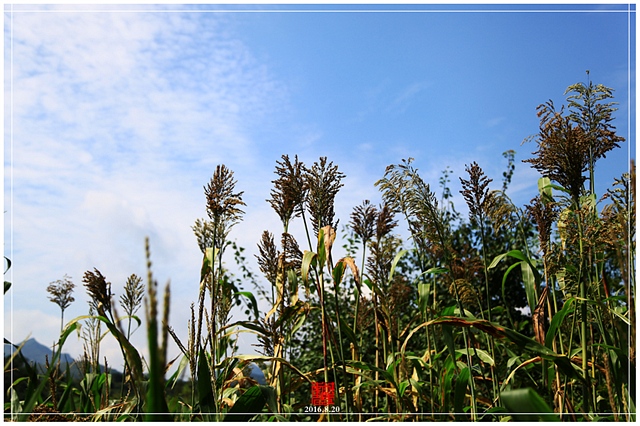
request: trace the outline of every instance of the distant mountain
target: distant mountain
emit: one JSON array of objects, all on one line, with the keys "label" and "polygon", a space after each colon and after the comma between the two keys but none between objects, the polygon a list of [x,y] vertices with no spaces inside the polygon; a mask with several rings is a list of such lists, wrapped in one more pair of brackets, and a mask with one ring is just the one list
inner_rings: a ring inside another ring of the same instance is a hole
[{"label": "distant mountain", "polygon": [[252,370],[249,372],[249,376],[253,379],[257,381],[260,385],[266,385],[266,380],[264,374],[260,368],[254,363],[250,363],[249,368]]},{"label": "distant mountain", "polygon": [[[50,361],[52,357],[52,349],[40,343],[34,338],[25,341],[21,349],[21,352],[26,359],[40,365],[45,365],[45,355]],[[60,359],[61,365],[64,366],[68,363],[70,365],[76,361],[68,353],[62,353]],[[12,345],[4,343],[4,358],[11,356],[16,350]],[[20,347],[20,343],[15,345]]]},{"label": "distant mountain", "polygon": [[[51,348],[39,343],[34,337],[25,342],[21,349],[21,352],[28,361],[33,362],[44,367],[45,363],[45,355],[50,361],[52,356],[52,352]],[[251,363],[249,367],[250,369],[250,376],[260,384],[266,384],[266,382],[264,374],[256,364]],[[60,357],[62,369],[66,368],[67,363],[71,366],[75,361],[68,353],[62,353]],[[4,344],[4,358],[9,357],[16,350],[11,344]],[[72,368],[73,375],[75,376],[79,374],[78,367],[74,365]],[[118,372],[112,369],[112,373],[116,373]],[[19,347],[21,344],[15,344]]]}]

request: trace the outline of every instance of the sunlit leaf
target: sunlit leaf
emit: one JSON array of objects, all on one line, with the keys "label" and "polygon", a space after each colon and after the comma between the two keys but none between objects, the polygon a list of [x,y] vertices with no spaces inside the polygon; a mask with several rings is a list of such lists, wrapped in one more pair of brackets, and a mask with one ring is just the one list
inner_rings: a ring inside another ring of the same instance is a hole
[{"label": "sunlit leaf", "polygon": [[409,251],[405,249],[398,252],[392,262],[391,265],[388,278],[388,281],[391,282],[393,281],[393,277],[395,273],[395,269],[399,261],[399,260]]}]

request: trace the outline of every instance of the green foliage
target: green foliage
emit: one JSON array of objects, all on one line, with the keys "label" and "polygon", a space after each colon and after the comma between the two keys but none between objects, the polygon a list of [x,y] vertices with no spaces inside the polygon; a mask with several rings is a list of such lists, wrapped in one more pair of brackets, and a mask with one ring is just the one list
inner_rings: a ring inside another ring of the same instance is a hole
[{"label": "green foliage", "polygon": [[508,410],[516,421],[559,421],[558,416],[553,414],[553,412],[546,403],[542,397],[531,388],[523,388],[504,392],[500,395],[503,401]]},{"label": "green foliage", "polygon": [[[83,280],[90,297],[90,312],[67,323],[44,369],[29,365],[18,349],[5,363],[5,383],[11,371],[20,372],[5,386],[7,419],[28,420],[44,412],[75,420],[88,411],[90,420],[263,421],[416,421],[467,420],[478,421],[635,420],[635,168],[622,175],[600,201],[593,190],[595,163],[623,140],[614,133],[612,89],[590,83],[569,86],[568,115],[550,101],[539,107],[540,127],[533,159],[524,160],[542,173],[532,205],[517,208],[506,194],[515,171],[515,150],[502,153],[507,162],[500,190],[490,189],[491,180],[475,161],[466,167],[467,176],[460,179],[470,216],[464,219],[456,210],[449,184],[453,171],[447,168],[440,179],[440,199],[409,159],[388,167],[377,184],[384,202],[376,207],[367,199],[354,209],[349,224],[338,233],[334,203],[345,175],[324,156],[308,168],[296,157],[292,163],[286,154],[277,163],[269,203],[282,222],[281,234],[263,231],[256,256],[263,279],[257,278],[245,261],[244,249],[229,241],[230,230],[242,219],[244,202],[231,171],[221,164],[205,189],[207,220],[197,219],[193,228],[203,258],[184,345],[169,325],[170,288],[167,284],[162,301],[152,276],[147,244],[148,283],[145,304],[148,359],[130,342],[130,324],[142,302],[143,285],[131,274],[120,302],[127,316],[119,317],[112,302],[111,285],[97,269],[87,272]],[[84,322],[94,324],[93,351],[78,380],[60,371],[59,361],[66,338]],[[102,338],[115,338],[127,364],[122,379],[99,365],[97,354]],[[331,410],[321,413],[310,403],[315,382],[330,382],[335,392]],[[237,354],[237,333],[256,334],[260,354]],[[166,359],[168,335],[174,339],[182,353],[177,371],[166,381],[165,374],[174,362]],[[393,234],[401,218],[412,236],[407,242]],[[251,362],[265,374],[266,385],[257,383],[248,372]],[[246,318],[231,322],[231,307],[244,304]],[[228,269],[224,250],[231,246],[238,277]],[[288,231],[293,220],[302,220],[305,234],[295,236]],[[58,303],[62,311],[71,302],[69,290]],[[191,374],[185,383],[180,378],[189,366]],[[296,238],[309,244],[303,253]],[[259,298],[267,304],[265,313],[260,310]],[[347,254],[338,259],[337,246]],[[5,280],[5,294],[12,285]]]}]

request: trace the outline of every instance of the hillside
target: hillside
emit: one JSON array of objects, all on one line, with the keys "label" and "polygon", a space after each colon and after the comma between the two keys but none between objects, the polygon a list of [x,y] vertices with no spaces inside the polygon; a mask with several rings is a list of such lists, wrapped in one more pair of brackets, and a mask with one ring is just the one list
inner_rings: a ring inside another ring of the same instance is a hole
[{"label": "hillside", "polygon": [[[26,359],[37,364],[44,365],[45,363],[45,357],[51,359],[52,353],[52,349],[38,342],[34,337],[25,341],[21,349],[22,353]],[[72,356],[66,353],[62,353],[61,358],[61,365],[73,364],[75,361]],[[11,356],[16,349],[12,345],[4,343],[4,358]],[[19,347],[21,344],[15,344]]]}]

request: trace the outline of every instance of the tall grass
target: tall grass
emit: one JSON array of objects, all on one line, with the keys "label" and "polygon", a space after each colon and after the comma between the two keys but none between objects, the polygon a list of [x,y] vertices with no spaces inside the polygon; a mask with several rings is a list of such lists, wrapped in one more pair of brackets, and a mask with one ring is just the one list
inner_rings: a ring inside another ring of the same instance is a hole
[{"label": "tall grass", "polygon": [[[169,323],[170,292],[168,284],[162,296],[152,275],[149,241],[146,246],[148,276],[144,300],[149,359],[131,344],[131,323],[143,324],[135,314],[143,302],[144,287],[135,275],[129,276],[120,305],[125,315],[119,316],[111,294],[111,285],[97,268],[86,273],[83,280],[90,299],[90,313],[67,322],[44,371],[21,361],[19,350],[5,364],[5,372],[15,372],[6,389],[5,413],[8,419],[33,420],[62,415],[62,419],[214,421],[231,420],[293,421],[592,420],[635,421],[635,164],[599,198],[594,189],[596,162],[623,141],[612,126],[612,90],[590,82],[568,87],[568,113],[549,102],[539,107],[540,126],[532,158],[525,160],[542,175],[529,206],[516,207],[507,194],[515,166],[513,150],[504,154],[507,164],[501,189],[490,189],[491,180],[475,161],[467,166],[461,192],[469,210],[468,220],[457,213],[449,187],[450,169],[443,172],[441,202],[410,159],[389,166],[377,183],[383,202],[379,207],[366,200],[354,208],[348,225],[340,227],[333,207],[346,175],[324,156],[308,167],[297,158],[285,155],[276,163],[274,184],[268,202],[280,219],[282,229],[257,236],[257,264],[267,286],[256,290],[268,305],[267,313],[259,310],[256,296],[246,286],[259,281],[232,242],[231,229],[242,220],[244,203],[232,171],[220,164],[204,189],[208,219],[197,219],[192,229],[202,253],[199,290],[195,292],[184,344]],[[58,363],[66,338],[85,323],[87,361],[80,380]],[[116,340],[125,360],[124,378],[117,388],[107,362],[99,359],[100,342],[108,337]],[[336,396],[326,413],[311,405],[311,385],[315,382],[330,383]],[[257,335],[259,354],[238,354],[236,335],[241,332]],[[225,251],[234,247],[236,267],[244,271],[241,280],[233,277]],[[231,306],[244,303],[248,317],[231,322]],[[62,314],[73,298],[52,288]],[[166,358],[169,335],[182,353],[175,361]],[[394,233],[399,225],[407,226],[411,240],[403,241]],[[259,384],[248,371],[260,367],[267,384]],[[304,232],[293,236],[290,224],[301,219]],[[177,365],[169,378],[165,372]]]}]

